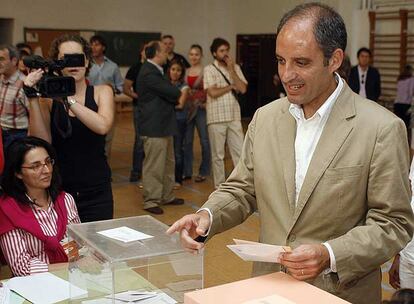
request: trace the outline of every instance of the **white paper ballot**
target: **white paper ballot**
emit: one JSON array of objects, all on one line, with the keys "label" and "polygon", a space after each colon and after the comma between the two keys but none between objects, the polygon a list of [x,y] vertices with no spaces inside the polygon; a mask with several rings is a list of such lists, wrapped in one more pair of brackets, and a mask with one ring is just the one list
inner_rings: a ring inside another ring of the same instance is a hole
[{"label": "white paper ballot", "polygon": [[[113,304],[111,303],[120,304],[124,304],[128,303],[135,304],[175,304],[178,302],[163,292],[156,292],[156,295],[149,298],[138,300],[140,299],[133,301],[126,301],[120,300],[115,298],[113,303],[111,298],[105,298],[83,301],[82,304]],[[116,296],[121,294],[125,294],[123,293],[119,293],[114,295]]]},{"label": "white paper ballot", "polygon": [[[119,300],[125,302],[135,302],[150,298],[157,296],[157,292],[137,291],[127,291],[119,293],[118,293],[113,296],[114,298],[115,300]],[[109,295],[105,297],[107,298],[111,298],[112,296],[110,295]]]},{"label": "white paper ballot", "polygon": [[267,297],[244,302],[241,304],[297,304],[281,296],[277,295],[272,295]]},{"label": "white paper ballot", "polygon": [[[6,282],[9,288],[34,304],[50,304],[69,299],[72,295],[72,298],[82,296],[87,294],[87,291],[70,284],[69,282],[58,277],[50,273],[47,272],[23,277],[15,277]],[[46,288],[38,288],[41,286]]]},{"label": "white paper ballot", "polygon": [[120,227],[101,231],[97,232],[97,233],[107,237],[121,241],[126,243],[129,242],[142,240],[152,238],[153,236],[143,233],[125,226]]},{"label": "white paper ballot", "polygon": [[246,261],[267,262],[278,263],[280,262],[279,255],[284,252],[290,252],[291,248],[287,246],[282,246],[266,244],[261,243],[242,240],[234,239],[235,245],[227,245],[228,248],[241,258]]}]

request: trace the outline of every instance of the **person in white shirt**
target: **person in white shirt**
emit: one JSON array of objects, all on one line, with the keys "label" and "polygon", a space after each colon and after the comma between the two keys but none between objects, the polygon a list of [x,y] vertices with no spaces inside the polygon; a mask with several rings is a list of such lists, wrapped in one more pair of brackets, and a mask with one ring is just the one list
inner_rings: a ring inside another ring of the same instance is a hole
[{"label": "person in white shirt", "polygon": [[[407,245],[394,259],[393,263],[389,272],[389,281],[391,286],[397,289],[402,288],[409,288],[414,289],[414,240],[411,240]],[[411,188],[413,195],[411,199],[411,206],[414,212],[414,159],[411,164],[410,173]]]},{"label": "person in white shirt", "polygon": [[381,303],[381,265],[405,246],[411,237],[414,225],[414,218],[410,205],[410,192],[408,178],[408,146],[405,127],[402,121],[379,105],[355,94],[336,72],[342,64],[347,38],[345,25],[340,15],[328,6],[318,3],[307,3],[298,6],[284,15],[279,24],[276,36],[276,56],[280,78],[288,96],[258,109],[249,125],[239,162],[227,180],[221,184],[197,213],[184,216],[170,227],[166,233],[180,232],[181,242],[186,251],[196,254],[204,245],[199,237],[209,237],[240,224],[257,211],[260,218],[260,243],[291,246],[292,251],[281,254],[279,263],[266,263],[256,262],[253,267],[253,275],[259,275],[279,271],[287,272],[295,279],[305,281],[355,304]]}]

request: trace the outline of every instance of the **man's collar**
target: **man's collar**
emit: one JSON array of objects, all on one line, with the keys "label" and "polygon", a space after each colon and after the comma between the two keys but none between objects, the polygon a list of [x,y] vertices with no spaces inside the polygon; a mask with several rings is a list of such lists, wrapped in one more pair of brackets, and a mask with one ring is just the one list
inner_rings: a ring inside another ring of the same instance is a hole
[{"label": "man's collar", "polygon": [[1,81],[4,83],[14,83],[19,79],[21,74],[19,70],[16,70],[14,74],[7,79],[5,79],[4,75],[5,74],[1,75]]},{"label": "man's collar", "polygon": [[164,75],[164,71],[162,67],[150,59],[147,59],[147,61],[155,66],[161,73],[162,74]]},{"label": "man's collar", "polygon": [[[333,92],[321,106],[310,119],[314,117],[316,116],[314,115],[319,115],[319,117],[324,117],[325,115],[329,115],[330,112],[342,89],[343,89],[344,83],[342,79],[339,74],[335,71],[335,79],[337,83],[337,87],[336,88]],[[296,104],[290,103],[289,107],[289,111],[295,119],[304,119],[304,115],[302,106]]]}]

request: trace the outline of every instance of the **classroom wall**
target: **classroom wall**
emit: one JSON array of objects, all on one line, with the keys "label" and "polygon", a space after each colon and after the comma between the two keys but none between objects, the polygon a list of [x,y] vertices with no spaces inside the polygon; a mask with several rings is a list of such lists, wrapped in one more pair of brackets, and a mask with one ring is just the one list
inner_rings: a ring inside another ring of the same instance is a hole
[{"label": "classroom wall", "polygon": [[[24,40],[22,28],[27,27],[66,29],[83,29],[123,31],[152,31],[172,34],[176,40],[176,51],[185,54],[192,43],[198,43],[202,45],[206,54],[206,61],[211,60],[208,49],[212,39],[218,36],[229,39],[234,53],[237,34],[268,33],[273,33],[283,13],[304,1],[294,0],[127,0],[72,0],[68,1],[58,0],[0,0],[0,18],[14,18],[13,43]],[[350,35],[348,50],[353,54],[360,46],[368,44],[369,30],[367,26],[367,13],[359,11],[360,0],[324,0],[323,2],[336,8],[344,18]],[[360,18],[356,18],[356,14],[361,14]]]}]

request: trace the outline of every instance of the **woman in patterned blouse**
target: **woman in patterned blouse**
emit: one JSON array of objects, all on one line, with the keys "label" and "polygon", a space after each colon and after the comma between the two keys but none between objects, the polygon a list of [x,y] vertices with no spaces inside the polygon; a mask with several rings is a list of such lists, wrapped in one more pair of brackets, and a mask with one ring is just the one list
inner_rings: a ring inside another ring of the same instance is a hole
[{"label": "woman in patterned blouse", "polygon": [[67,244],[66,229],[68,224],[80,222],[75,203],[71,195],[62,191],[60,179],[55,163],[55,153],[51,145],[43,140],[33,136],[17,140],[10,145],[7,151],[6,164],[1,184],[4,192],[0,200],[0,247],[5,259],[15,276],[23,276],[49,270],[49,264],[59,263],[68,261],[67,253],[65,248]]}]

